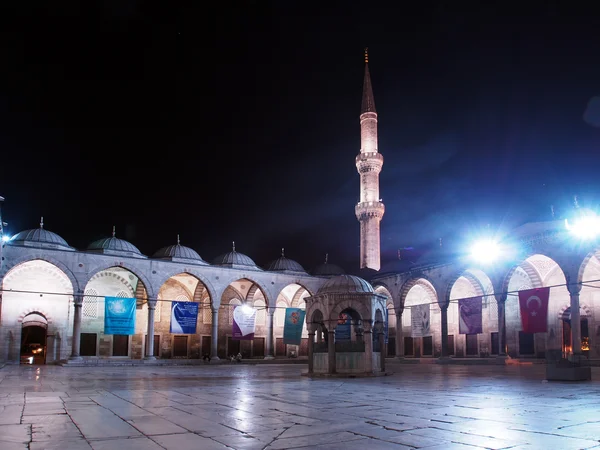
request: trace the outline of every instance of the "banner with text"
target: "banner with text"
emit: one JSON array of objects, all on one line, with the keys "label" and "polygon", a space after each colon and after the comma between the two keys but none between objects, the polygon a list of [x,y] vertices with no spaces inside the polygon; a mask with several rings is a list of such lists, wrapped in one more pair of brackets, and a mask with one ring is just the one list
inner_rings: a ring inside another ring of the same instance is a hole
[{"label": "banner with text", "polygon": [[105,297],[105,307],[104,330],[104,334],[111,335],[131,335],[135,334],[135,324],[136,302],[136,298]]},{"label": "banner with text", "polygon": [[297,345],[301,345],[301,339],[306,311],[300,308],[286,308],[283,335],[284,344]]},{"label": "banner with text", "polygon": [[170,333],[181,334],[196,334],[197,321],[199,306],[198,302],[178,301],[172,301],[171,312]]},{"label": "banner with text", "polygon": [[239,305],[234,308],[233,313],[232,336],[232,340],[254,340],[255,327],[256,309],[253,308],[247,305]]},{"label": "banner with text", "polygon": [[423,337],[431,335],[430,328],[430,304],[422,304],[418,305],[411,306],[411,337]]},{"label": "banner with text", "polygon": [[482,297],[474,297],[472,298],[458,299],[459,317],[459,334],[478,334],[482,333]]}]

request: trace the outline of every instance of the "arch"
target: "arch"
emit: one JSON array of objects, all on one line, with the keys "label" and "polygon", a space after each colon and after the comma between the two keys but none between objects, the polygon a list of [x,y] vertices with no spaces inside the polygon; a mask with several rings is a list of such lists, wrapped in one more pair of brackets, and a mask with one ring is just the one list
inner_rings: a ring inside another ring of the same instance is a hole
[{"label": "arch", "polygon": [[15,260],[11,260],[13,264],[8,264],[3,268],[1,277],[2,287],[10,277],[19,273],[18,271],[27,268],[27,263],[37,261],[43,261],[55,267],[63,273],[68,278],[71,283],[70,287],[66,285],[64,287],[71,291],[71,294],[82,292],[78,280],[67,266],[62,262],[52,257],[45,255],[31,257],[22,257]]},{"label": "arch", "polygon": [[293,284],[298,284],[299,288],[294,295],[291,300],[291,306],[294,307],[299,307],[301,300],[307,297],[312,295],[310,291],[304,286],[300,284],[296,283]]},{"label": "arch", "polygon": [[364,304],[360,303],[355,303],[349,300],[342,300],[335,304],[335,305],[331,310],[329,317],[329,321],[332,325],[333,330],[337,324],[339,316],[344,310],[349,309],[355,311],[358,315],[360,319],[363,323],[369,322],[371,319],[371,315]]},{"label": "arch", "polygon": [[129,263],[125,262],[120,262],[116,264],[114,263],[103,263],[98,265],[92,269],[88,273],[84,285],[87,286],[92,278],[97,274],[104,271],[107,271],[112,268],[117,268],[126,269],[138,278],[143,284],[149,299],[156,299],[158,295],[154,292],[154,288],[152,284],[149,279],[136,268],[133,268]]},{"label": "arch", "polygon": [[402,286],[400,293],[400,304],[402,308],[404,308],[407,295],[412,288],[418,285],[422,287],[427,291],[436,304],[438,298],[437,293],[433,285],[430,280],[425,277],[420,277],[418,278],[413,278],[406,281]]},{"label": "arch", "polygon": [[[310,316],[310,320],[306,320],[309,330],[315,332],[320,327],[325,327],[324,320],[324,315],[320,309],[316,308],[311,312]],[[306,319],[309,319],[308,315]]]},{"label": "arch", "polygon": [[600,266],[600,248],[596,248],[585,256],[579,266],[579,269],[577,275],[577,283],[587,281],[583,279],[585,271],[593,258],[595,258]]},{"label": "arch", "polygon": [[[570,305],[563,305],[558,312],[558,319],[563,320],[570,319]],[[582,318],[588,318],[592,317],[592,312],[590,308],[585,304],[580,304],[580,316]],[[581,311],[583,311],[583,314],[581,314]]]},{"label": "arch", "polygon": [[[228,277],[220,280],[222,286],[229,286],[236,281],[245,280],[252,283],[252,286],[250,286],[249,290],[253,288],[255,284],[256,284],[262,293],[266,303],[267,303],[267,306],[272,306],[268,303],[273,301],[267,294],[268,290],[266,286],[261,282],[253,278],[247,276],[244,272],[241,276],[237,275],[232,275]],[[256,291],[254,289],[253,296]],[[219,297],[219,301],[221,300]]]},{"label": "arch", "polygon": [[166,272],[160,272],[164,276],[158,280],[157,288],[159,288],[170,279],[179,275],[188,275],[193,277],[198,280],[199,283],[196,286],[196,290],[201,284],[208,291],[208,295],[211,300],[216,299],[216,291],[214,287],[206,276],[197,272],[193,269],[185,268],[182,270],[175,268],[171,270]]},{"label": "arch", "polygon": [[48,311],[42,308],[37,307],[35,308],[29,308],[21,312],[17,318],[17,322],[22,324],[27,316],[34,315],[39,315],[43,317],[46,321],[47,326],[52,325],[54,321],[53,318]]},{"label": "arch", "polygon": [[21,321],[22,327],[33,326],[39,326],[47,329],[48,325],[48,321],[45,315],[39,312],[31,312],[24,316]]}]

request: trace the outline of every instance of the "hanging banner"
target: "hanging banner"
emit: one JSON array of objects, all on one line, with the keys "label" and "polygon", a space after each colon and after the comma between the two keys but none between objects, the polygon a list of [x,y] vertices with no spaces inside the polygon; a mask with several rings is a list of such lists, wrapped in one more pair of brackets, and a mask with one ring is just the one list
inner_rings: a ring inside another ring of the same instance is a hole
[{"label": "hanging banner", "polygon": [[197,302],[179,301],[172,301],[171,312],[170,333],[181,334],[195,334],[196,332],[199,305]]},{"label": "hanging banner", "polygon": [[300,345],[306,311],[300,308],[286,308],[285,315],[283,338],[284,344],[296,345]]},{"label": "hanging banner", "polygon": [[256,309],[253,308],[247,305],[239,305],[234,308],[233,312],[232,335],[232,340],[254,340],[255,327]]},{"label": "hanging banner", "polygon": [[482,333],[482,297],[474,297],[472,298],[458,299],[459,317],[459,334],[478,334]]},{"label": "hanging banner", "polygon": [[335,331],[335,341],[342,341],[351,340],[351,323],[352,319],[351,316],[343,312],[339,314],[337,325]]},{"label": "hanging banner", "polygon": [[430,328],[430,304],[422,304],[420,305],[415,305],[411,307],[411,337],[423,337],[431,335]]},{"label": "hanging banner", "polygon": [[136,302],[136,298],[105,297],[105,307],[104,330],[104,334],[111,335],[131,335],[135,334],[135,324]]},{"label": "hanging banner", "polygon": [[521,317],[523,331],[527,333],[547,332],[547,323],[548,307],[550,287],[540,288],[520,291],[518,292]]}]

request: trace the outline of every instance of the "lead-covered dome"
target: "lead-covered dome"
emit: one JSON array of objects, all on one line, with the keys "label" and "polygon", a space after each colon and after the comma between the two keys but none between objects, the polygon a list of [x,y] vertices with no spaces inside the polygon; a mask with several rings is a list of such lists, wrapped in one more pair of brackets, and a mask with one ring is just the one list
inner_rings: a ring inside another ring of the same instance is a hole
[{"label": "lead-covered dome", "polygon": [[256,270],[261,270],[252,259],[248,256],[235,250],[235,242],[233,245],[232,251],[221,255],[215,258],[212,263],[214,265],[235,268],[251,269]]},{"label": "lead-covered dome", "polygon": [[318,265],[313,269],[312,274],[315,276],[327,276],[327,277],[345,274],[345,271],[339,266],[328,262],[328,255],[326,255],[324,263]]},{"label": "lead-covered dome", "polygon": [[184,246],[180,244],[179,234],[177,237],[177,244],[164,247],[158,250],[152,257],[158,259],[168,260],[176,262],[181,262],[204,265],[208,265],[208,263],[202,259],[200,255],[196,251],[189,247]]},{"label": "lead-covered dome", "polygon": [[269,263],[267,271],[290,272],[294,272],[299,273],[306,274],[305,269],[297,262],[284,256],[284,249],[282,249],[281,256],[277,259]]},{"label": "lead-covered dome", "polygon": [[119,256],[125,256],[139,258],[146,258],[146,256],[142,254],[138,248],[126,240],[116,238],[115,228],[113,226],[113,232],[112,237],[104,238],[94,241],[87,247],[87,251],[97,253]]},{"label": "lead-covered dome", "polygon": [[331,278],[324,283],[318,291],[318,294],[347,293],[374,293],[374,290],[370,283],[363,279],[357,276],[343,274]]},{"label": "lead-covered dome", "polygon": [[43,217],[42,216],[39,228],[22,231],[13,236],[7,243],[9,246],[17,246],[38,248],[64,250],[71,251],[76,251],[73,247],[69,246],[65,239],[55,233],[44,229]]}]

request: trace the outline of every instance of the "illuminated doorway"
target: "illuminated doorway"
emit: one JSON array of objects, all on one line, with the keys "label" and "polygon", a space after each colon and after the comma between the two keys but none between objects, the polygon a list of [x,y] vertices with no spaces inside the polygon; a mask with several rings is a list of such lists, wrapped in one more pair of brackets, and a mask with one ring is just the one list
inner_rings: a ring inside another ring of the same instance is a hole
[{"label": "illuminated doorway", "polygon": [[[571,325],[571,311],[569,306],[561,315],[562,333],[562,349],[563,357],[568,357],[572,352]],[[581,347],[582,354],[587,356],[589,354],[590,342],[588,322],[587,316],[585,316],[583,311],[580,312]]]},{"label": "illuminated doorway", "polygon": [[22,324],[20,354],[20,364],[45,364],[46,356],[47,321],[43,315],[37,312],[33,312],[24,317]]}]

